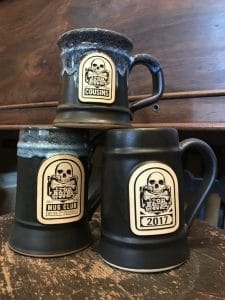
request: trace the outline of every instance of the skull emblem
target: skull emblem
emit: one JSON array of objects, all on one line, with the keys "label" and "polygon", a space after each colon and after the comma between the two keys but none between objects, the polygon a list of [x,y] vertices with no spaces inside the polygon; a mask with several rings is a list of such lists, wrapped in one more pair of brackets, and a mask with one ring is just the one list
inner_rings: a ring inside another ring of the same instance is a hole
[{"label": "skull emblem", "polygon": [[159,172],[154,172],[150,174],[147,180],[147,184],[154,193],[159,193],[163,191],[165,187],[165,179],[163,175]]},{"label": "skull emblem", "polygon": [[91,67],[94,72],[98,74],[99,74],[105,71],[105,64],[103,60],[99,58],[97,58],[93,60],[91,64]]},{"label": "skull emblem", "polygon": [[70,182],[73,176],[73,170],[71,164],[67,162],[63,162],[58,164],[55,170],[55,175],[58,181],[59,181],[64,184]]}]

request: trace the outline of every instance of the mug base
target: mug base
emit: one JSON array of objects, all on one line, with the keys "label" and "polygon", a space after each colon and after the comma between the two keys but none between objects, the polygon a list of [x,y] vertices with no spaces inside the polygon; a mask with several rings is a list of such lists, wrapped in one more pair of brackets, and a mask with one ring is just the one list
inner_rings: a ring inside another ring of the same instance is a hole
[{"label": "mug base", "polygon": [[78,107],[75,105],[70,105],[68,108],[68,105],[60,105],[57,110],[56,116],[53,122],[54,126],[60,127],[79,128],[102,129],[119,128],[124,127],[126,128],[130,126],[131,122],[132,116],[128,108],[122,108],[118,107],[110,108],[92,106],[84,107]]},{"label": "mug base", "polygon": [[16,253],[29,257],[43,258],[60,257],[70,255],[74,253],[80,252],[81,251],[87,248],[91,245],[91,243],[87,244],[83,247],[78,249],[67,252],[64,252],[56,254],[39,254],[28,252],[24,252],[19,249],[17,249],[10,245],[9,241],[8,243],[8,247]]},{"label": "mug base", "polygon": [[98,123],[89,123],[91,122],[85,123],[67,122],[56,122],[58,121],[54,122],[54,126],[64,128],[77,128],[94,129],[115,129],[124,128],[128,128],[132,125],[128,124],[116,124]]},{"label": "mug base", "polygon": [[70,223],[68,227],[59,225],[51,227],[51,225],[44,227],[28,225],[15,222],[12,229],[10,237],[8,242],[9,248],[18,253],[23,255],[35,257],[52,257],[63,256],[68,255],[81,250],[88,247],[92,243],[92,238],[90,230],[88,224],[85,223],[74,226]]},{"label": "mug base", "polygon": [[139,239],[134,238],[130,243],[125,243],[121,238],[121,242],[102,236],[100,240],[99,252],[103,260],[112,266],[128,271],[139,272],[147,273],[160,272],[172,269],[177,267],[182,264],[188,259],[189,255],[189,249],[186,236],[182,236],[176,239],[171,237],[161,241],[149,239],[149,244],[147,240],[143,244],[143,239]]},{"label": "mug base", "polygon": [[106,260],[102,257],[101,257],[104,262],[113,267],[121,270],[126,271],[140,273],[155,273],[167,271],[171,270],[180,266],[186,262],[184,261],[178,264],[167,267],[161,268],[151,269],[147,269],[143,268],[143,269],[128,268],[119,266],[111,263]]}]

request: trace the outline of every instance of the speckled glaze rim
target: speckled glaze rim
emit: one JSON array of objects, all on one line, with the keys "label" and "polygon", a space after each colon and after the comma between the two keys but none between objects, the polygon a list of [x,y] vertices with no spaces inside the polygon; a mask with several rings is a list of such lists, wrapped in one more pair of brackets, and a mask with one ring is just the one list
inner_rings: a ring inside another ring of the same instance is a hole
[{"label": "speckled glaze rim", "polygon": [[[89,133],[87,129],[81,128],[74,129],[70,128],[63,128],[52,126],[47,126],[49,125],[45,126],[29,126],[25,127],[20,130],[19,135],[18,144],[23,142],[23,141],[31,143],[32,142],[40,142],[40,136],[43,141],[45,141],[49,142],[49,138],[48,136],[49,134],[54,135],[57,140],[60,144],[64,142],[61,139],[62,136],[69,143],[71,136],[74,136],[77,140],[80,135],[83,138],[84,135],[88,137]],[[68,137],[64,135],[69,133]]]},{"label": "speckled glaze rim", "polygon": [[[29,125],[21,127],[19,131],[23,132],[31,130],[34,131],[42,130],[46,130],[54,132],[61,132],[66,131],[76,133],[76,131],[74,131],[74,128],[65,128],[56,126],[53,124],[54,125],[49,125],[45,124],[47,125]],[[85,130],[80,130],[78,127],[78,131],[82,131],[85,132]],[[87,129],[86,131],[88,131]]]},{"label": "speckled glaze rim", "polygon": [[105,45],[106,47],[121,48],[125,51],[130,52],[133,48],[133,44],[131,40],[125,35],[112,30],[97,28],[81,28],[79,29],[73,29],[66,32],[59,37],[57,44],[60,48],[71,48],[76,46],[82,43],[92,43]]},{"label": "speckled glaze rim", "polygon": [[63,128],[47,126],[45,127],[37,127],[29,126],[20,130],[19,135],[17,146],[17,156],[27,158],[31,158],[35,156],[48,158],[54,155],[61,154],[79,155],[83,155],[88,156],[88,154],[90,149],[89,144],[89,132],[87,129],[81,128],[74,129],[70,128]]}]

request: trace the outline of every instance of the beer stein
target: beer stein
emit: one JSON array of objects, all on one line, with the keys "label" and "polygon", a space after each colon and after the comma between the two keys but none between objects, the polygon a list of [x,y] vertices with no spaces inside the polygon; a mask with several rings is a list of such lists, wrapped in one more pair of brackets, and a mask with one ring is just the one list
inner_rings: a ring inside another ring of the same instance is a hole
[{"label": "beer stein", "polygon": [[[132,56],[129,54],[133,47],[132,42],[125,36],[119,33],[108,30],[92,28],[88,29],[84,29],[72,30],[65,33],[59,38],[58,45],[62,50],[61,54],[62,64],[62,94],[60,102],[57,108],[56,117],[53,123],[59,127],[111,128],[118,127],[128,127],[135,111],[142,108],[156,103],[159,99],[163,92],[164,86],[163,72],[157,60],[149,54],[139,54]],[[146,66],[151,74],[152,82],[152,95],[145,99],[128,104],[128,76],[133,67],[139,64]]]},{"label": "beer stein", "polygon": [[18,155],[18,165],[17,188],[15,218],[9,241],[10,248],[19,253],[32,256],[39,256],[43,257],[65,255],[87,247],[91,241],[91,234],[88,221],[90,210],[96,206],[96,197],[90,199],[91,203],[87,201],[88,195],[88,180],[90,168],[89,157],[91,153],[91,147],[87,131],[80,129],[76,130],[64,129],[59,129],[52,127],[33,128],[29,127],[20,131],[17,151]]},{"label": "beer stein", "polygon": [[[178,134],[175,129],[141,129],[115,129],[107,132],[103,152],[103,163],[102,220],[102,232],[100,242],[100,254],[107,263],[121,269],[139,272],[155,272],[167,270],[174,268],[185,262],[189,254],[187,239],[188,230],[198,209],[203,202],[216,177],[216,157],[211,148],[204,141],[197,139],[186,139],[179,143]],[[184,204],[182,156],[184,152],[193,148],[199,151],[203,160],[205,169],[202,183],[185,208]]]}]

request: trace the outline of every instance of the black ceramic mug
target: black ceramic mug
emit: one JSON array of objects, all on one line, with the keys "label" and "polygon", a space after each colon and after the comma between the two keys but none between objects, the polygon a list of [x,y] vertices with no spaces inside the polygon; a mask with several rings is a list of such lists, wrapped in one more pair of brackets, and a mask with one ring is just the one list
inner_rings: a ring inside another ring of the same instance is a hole
[{"label": "black ceramic mug", "polygon": [[[9,246],[15,251],[22,254],[33,256],[39,256],[43,257],[65,255],[87,247],[91,242],[91,233],[88,223],[88,219],[96,207],[97,199],[96,189],[92,189],[94,197],[88,195],[88,181],[90,169],[90,155],[92,151],[90,142],[88,132],[84,130],[79,130],[59,129],[51,127],[41,128],[30,127],[20,131],[18,146],[18,169],[16,203],[15,218],[9,241]],[[91,201],[86,201],[89,196]]]},{"label": "black ceramic mug", "polygon": [[[206,195],[213,183],[216,175],[216,158],[211,148],[204,142],[198,139],[186,139],[179,143],[178,132],[174,129],[146,129],[123,129],[111,130],[107,132],[103,151],[104,155],[102,203],[102,232],[100,242],[100,253],[103,259],[111,265],[122,269],[139,272],[156,272],[171,269],[183,263],[188,258],[189,252],[187,241],[187,231],[198,209],[205,199]],[[202,184],[193,196],[186,208],[184,207],[183,192],[183,171],[181,159],[184,152],[193,148],[199,151],[203,159],[205,169]]]},{"label": "black ceramic mug", "polygon": [[[59,38],[58,45],[62,50],[61,55],[63,67],[62,70],[62,97],[57,109],[56,117],[54,121],[55,125],[61,127],[109,128],[125,126],[129,125],[135,111],[142,108],[156,103],[159,99],[163,92],[164,86],[163,72],[157,60],[149,54],[129,55],[133,47],[131,40],[119,33],[108,30],[92,28],[93,29],[86,29],[72,30],[65,33]],[[136,101],[129,104],[128,99],[128,76],[133,67],[139,63],[147,67],[151,74],[153,90],[151,96],[145,99]]]}]

